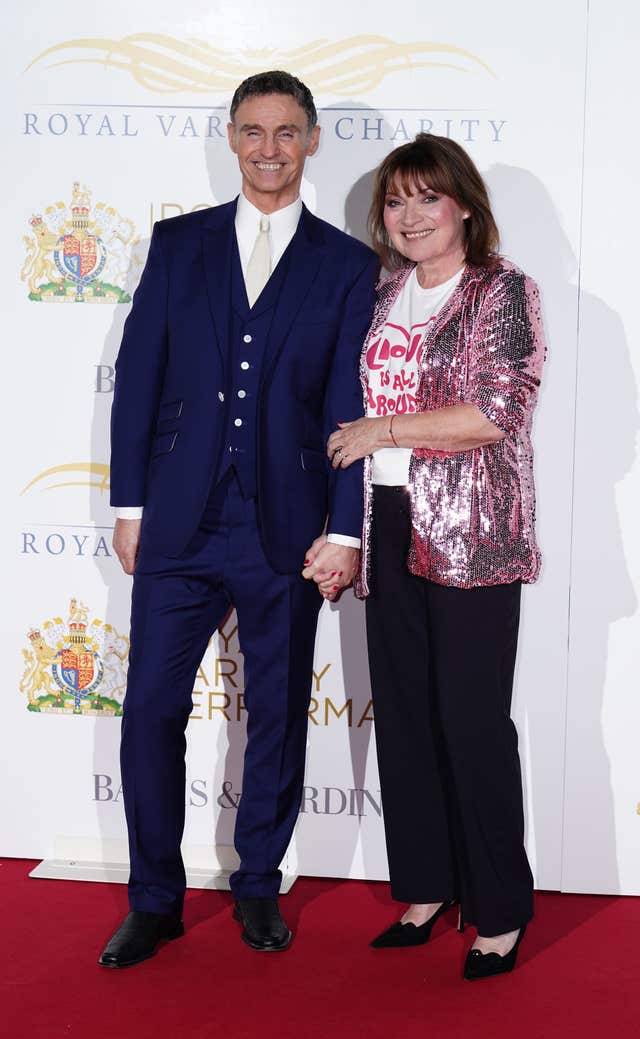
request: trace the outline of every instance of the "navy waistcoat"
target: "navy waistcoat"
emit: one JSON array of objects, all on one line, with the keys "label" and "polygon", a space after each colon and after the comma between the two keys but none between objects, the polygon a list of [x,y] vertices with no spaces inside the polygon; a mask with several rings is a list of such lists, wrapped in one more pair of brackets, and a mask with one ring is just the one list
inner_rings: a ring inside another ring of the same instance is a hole
[{"label": "navy waistcoat", "polygon": [[231,466],[236,470],[244,498],[255,497],[257,492],[257,470],[256,465],[257,407],[264,355],[275,308],[286,273],[289,259],[290,247],[286,250],[253,307],[249,306],[237,244],[234,236],[230,292],[230,319],[228,323],[229,335],[226,354],[226,428],[223,453],[216,483],[222,478]]}]

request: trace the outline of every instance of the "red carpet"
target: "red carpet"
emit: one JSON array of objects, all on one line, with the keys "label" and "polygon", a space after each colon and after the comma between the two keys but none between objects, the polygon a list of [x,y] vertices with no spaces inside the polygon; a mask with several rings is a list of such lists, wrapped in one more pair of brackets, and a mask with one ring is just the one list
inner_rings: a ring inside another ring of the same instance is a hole
[{"label": "red carpet", "polygon": [[347,1037],[406,1039],[420,1037],[549,1039],[578,1036],[624,1039],[640,1036],[640,899],[546,894],[537,896],[537,913],[521,949],[519,963],[512,975],[471,983],[461,981],[462,962],[473,934],[457,935],[453,911],[437,924],[430,944],[414,950],[373,951],[367,941],[397,916],[385,884],[302,879],[282,901],[283,910],[296,935],[292,947],[283,954],[255,954],[240,942],[238,925],[231,920],[231,896],[213,892],[189,892],[185,911],[186,937],[162,947],[155,959],[124,971],[106,970],[95,965],[100,949],[126,912],[126,892],[122,886],[29,880],[30,862],[0,859],[2,977],[0,1028],[7,1039],[118,1039],[123,1036],[138,1039],[329,1039]]}]

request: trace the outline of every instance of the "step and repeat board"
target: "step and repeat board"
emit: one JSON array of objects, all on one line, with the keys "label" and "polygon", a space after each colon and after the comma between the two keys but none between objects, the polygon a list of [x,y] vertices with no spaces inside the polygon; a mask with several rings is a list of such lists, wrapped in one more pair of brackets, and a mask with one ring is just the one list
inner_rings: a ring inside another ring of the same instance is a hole
[{"label": "step and repeat board", "polygon": [[[632,142],[625,140],[623,78],[632,97],[634,65],[624,26],[635,6],[597,2],[539,0],[534,17],[523,6],[465,1],[437,9],[411,3],[399,21],[389,20],[388,4],[371,0],[366,10],[329,0],[315,8],[281,0],[275,12],[254,0],[187,0],[179,7],[161,0],[93,7],[67,0],[53,8],[33,0],[28,23],[16,4],[3,44],[5,209],[2,272],[5,338],[5,491],[2,518],[4,597],[1,637],[5,688],[2,703],[2,855],[47,858],[62,841],[67,849],[124,849],[125,830],[118,758],[120,719],[126,682],[131,584],[112,553],[108,429],[118,346],[155,221],[227,201],[239,193],[239,172],[225,135],[230,98],[243,77],[270,68],[285,68],[302,78],[314,92],[322,129],[320,150],[307,164],[302,193],[311,211],[364,240],[374,169],[390,150],[424,130],[449,136],[466,147],[487,179],[505,253],[540,283],[549,351],[534,433],[543,571],[538,585],[525,589],[514,707],[524,771],[528,847],[539,888],[603,891],[638,891],[640,778],[635,765],[639,552],[633,532],[640,509],[640,493],[634,472],[639,352],[631,316],[635,196],[617,168],[623,159],[633,169]],[[322,609],[316,646],[304,798],[288,865],[304,874],[385,879],[387,872],[362,607],[350,592]],[[230,849],[239,797],[246,726],[242,665],[234,613],[210,641],[195,682],[188,734],[186,860],[200,865]],[[606,74],[615,59],[618,82]]]}]

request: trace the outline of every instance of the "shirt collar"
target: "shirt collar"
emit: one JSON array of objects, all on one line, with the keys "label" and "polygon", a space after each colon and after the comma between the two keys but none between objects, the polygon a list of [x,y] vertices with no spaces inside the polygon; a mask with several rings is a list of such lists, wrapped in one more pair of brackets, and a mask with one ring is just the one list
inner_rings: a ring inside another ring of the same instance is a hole
[{"label": "shirt collar", "polygon": [[[295,201],[269,215],[271,233],[280,236],[293,236],[298,224],[302,210],[302,201],[299,196]],[[251,238],[255,238],[259,229],[261,211],[248,200],[242,191],[238,198],[236,217],[236,228],[238,232]]]}]

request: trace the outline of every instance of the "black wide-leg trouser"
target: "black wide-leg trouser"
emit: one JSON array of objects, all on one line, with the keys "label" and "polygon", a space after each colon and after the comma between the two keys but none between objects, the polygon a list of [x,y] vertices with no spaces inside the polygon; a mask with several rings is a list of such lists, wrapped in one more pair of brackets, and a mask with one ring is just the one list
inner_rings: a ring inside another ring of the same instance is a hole
[{"label": "black wide-leg trouser", "polygon": [[372,540],[372,589],[366,603],[367,631],[378,756],[392,896],[403,903],[428,903],[460,898],[464,920],[477,926],[479,935],[491,936],[518,929],[533,916],[533,880],[524,845],[524,822],[517,734],[510,711],[519,622],[521,583],[467,589],[442,586],[409,573],[406,562],[410,536],[409,496],[406,488],[375,486]]}]

